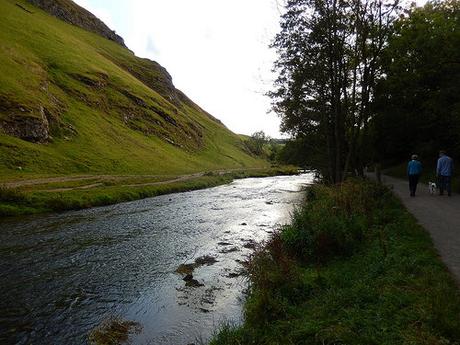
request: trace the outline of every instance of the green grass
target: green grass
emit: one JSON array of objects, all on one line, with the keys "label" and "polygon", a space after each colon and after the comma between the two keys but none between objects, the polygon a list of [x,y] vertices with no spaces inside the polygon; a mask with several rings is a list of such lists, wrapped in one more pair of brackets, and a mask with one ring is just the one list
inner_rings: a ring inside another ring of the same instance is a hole
[{"label": "green grass", "polygon": [[[164,71],[156,63],[135,57],[130,51],[113,42],[59,20],[33,7],[33,15],[20,9],[15,3],[32,8],[25,0],[2,0],[0,4],[1,19],[0,24],[0,95],[0,121],[10,118],[12,111],[17,116],[36,116],[38,107],[43,106],[50,115],[52,140],[44,144],[33,143],[0,133],[0,179],[7,179],[74,174],[144,174],[167,175],[228,168],[261,167],[268,166],[265,161],[247,153],[240,137],[230,131],[175,90],[171,90]],[[24,114],[16,110],[19,106],[32,110],[31,115]],[[175,100],[167,100],[174,95]]]},{"label": "green grass", "polygon": [[[202,176],[175,182],[167,182],[175,177],[159,176],[147,177],[143,176],[112,179],[105,180],[103,179],[41,184],[32,186],[26,186],[19,188],[5,188],[0,186],[0,217],[6,217],[69,210],[73,210],[113,204],[161,195],[207,188],[229,183],[236,179],[251,177],[262,177],[297,174],[297,168],[287,166],[283,167],[265,169],[239,170],[226,173],[212,172],[206,173]],[[71,188],[76,188],[102,181],[102,185],[87,189],[76,189],[64,191],[51,191],[52,189]],[[143,184],[162,182],[166,182],[162,184],[144,185]]]},{"label": "green grass", "polygon": [[460,344],[460,294],[455,282],[435,251],[430,237],[386,188],[369,182],[351,181],[339,187],[315,187],[309,191],[308,203],[294,215],[292,224],[284,228],[264,247],[259,249],[251,259],[247,272],[251,282],[250,293],[245,305],[245,323],[241,326],[224,325],[211,343],[212,345],[233,344],[330,344],[390,345],[405,344],[423,345]]}]

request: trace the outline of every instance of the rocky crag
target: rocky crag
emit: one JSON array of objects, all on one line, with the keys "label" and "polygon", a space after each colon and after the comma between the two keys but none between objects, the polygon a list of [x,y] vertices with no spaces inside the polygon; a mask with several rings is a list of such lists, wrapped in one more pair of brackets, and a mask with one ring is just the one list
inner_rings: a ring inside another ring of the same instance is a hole
[{"label": "rocky crag", "polygon": [[26,0],[30,3],[42,9],[52,15],[64,21],[77,26],[106,38],[110,40],[114,41],[126,48],[123,38],[118,35],[99,19],[90,12],[70,0]]}]

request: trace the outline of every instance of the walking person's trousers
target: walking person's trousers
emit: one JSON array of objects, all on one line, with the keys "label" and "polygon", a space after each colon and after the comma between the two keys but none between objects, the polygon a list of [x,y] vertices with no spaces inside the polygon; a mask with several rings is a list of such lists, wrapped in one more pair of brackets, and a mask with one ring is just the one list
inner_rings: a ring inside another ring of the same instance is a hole
[{"label": "walking person's trousers", "polygon": [[409,184],[410,194],[411,196],[415,196],[415,194],[417,186],[420,176],[419,174],[414,174],[416,175],[408,175],[409,179]]},{"label": "walking person's trousers", "polygon": [[444,190],[446,190],[449,196],[451,196],[451,176],[441,176],[443,175],[439,176],[439,189],[440,195],[442,195],[444,194]]}]

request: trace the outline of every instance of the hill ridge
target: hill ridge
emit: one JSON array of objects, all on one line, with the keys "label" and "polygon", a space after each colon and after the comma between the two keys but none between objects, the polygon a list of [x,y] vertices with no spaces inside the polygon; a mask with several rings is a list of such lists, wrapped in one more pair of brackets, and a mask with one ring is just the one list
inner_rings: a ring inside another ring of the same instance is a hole
[{"label": "hill ridge", "polygon": [[102,21],[89,11],[70,0],[26,0],[31,4],[64,21],[82,28],[86,30],[100,35],[101,36],[118,43],[124,47],[126,46],[122,37],[116,34],[116,32],[112,30]]}]

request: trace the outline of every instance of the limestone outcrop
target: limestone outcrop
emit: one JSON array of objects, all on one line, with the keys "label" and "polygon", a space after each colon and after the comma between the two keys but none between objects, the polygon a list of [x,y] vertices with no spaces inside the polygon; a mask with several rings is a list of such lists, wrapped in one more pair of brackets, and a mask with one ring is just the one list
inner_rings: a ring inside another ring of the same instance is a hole
[{"label": "limestone outcrop", "polygon": [[50,132],[49,123],[46,114],[45,108],[40,106],[38,109],[29,109],[22,106],[15,107],[11,107],[8,111],[10,113],[8,118],[0,120],[0,130],[6,134],[20,138],[27,141],[44,143],[50,139]]},{"label": "limestone outcrop", "polygon": [[90,12],[76,4],[70,0],[28,0],[28,2],[38,7],[52,15],[64,21],[104,37],[110,40],[114,41],[126,48],[123,38],[118,35],[99,19]]}]

